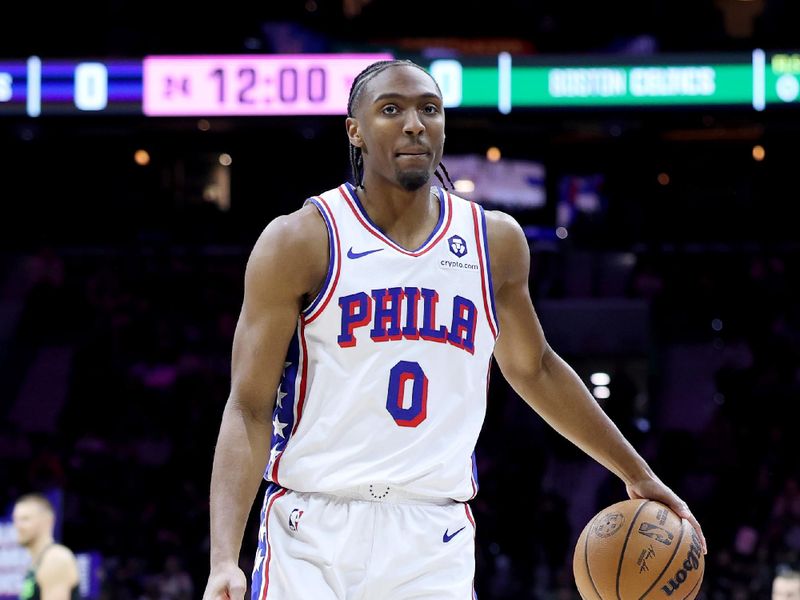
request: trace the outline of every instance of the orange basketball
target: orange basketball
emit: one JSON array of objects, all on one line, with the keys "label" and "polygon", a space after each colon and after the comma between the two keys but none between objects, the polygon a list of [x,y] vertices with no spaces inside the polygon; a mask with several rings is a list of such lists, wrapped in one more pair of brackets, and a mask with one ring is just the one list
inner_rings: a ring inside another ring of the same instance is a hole
[{"label": "orange basketball", "polygon": [[657,501],[636,499],[618,502],[597,513],[584,528],[577,541],[573,559],[573,570],[577,588],[583,600],[641,600],[664,599],[693,600],[699,592],[704,572],[705,562],[699,537],[687,520],[681,518],[665,505]]}]

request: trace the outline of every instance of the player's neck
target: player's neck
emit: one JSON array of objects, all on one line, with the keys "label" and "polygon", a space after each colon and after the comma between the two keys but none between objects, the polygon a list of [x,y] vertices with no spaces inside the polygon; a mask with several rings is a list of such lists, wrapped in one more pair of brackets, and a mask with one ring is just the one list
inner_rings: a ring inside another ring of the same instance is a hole
[{"label": "player's neck", "polygon": [[47,535],[38,538],[31,543],[27,548],[33,564],[38,565],[45,550],[55,543],[52,536]]},{"label": "player's neck", "polygon": [[356,189],[360,201],[371,220],[390,238],[405,248],[417,248],[429,235],[439,220],[439,199],[428,184],[418,190],[408,191],[398,187],[381,186],[369,183],[365,186]]}]

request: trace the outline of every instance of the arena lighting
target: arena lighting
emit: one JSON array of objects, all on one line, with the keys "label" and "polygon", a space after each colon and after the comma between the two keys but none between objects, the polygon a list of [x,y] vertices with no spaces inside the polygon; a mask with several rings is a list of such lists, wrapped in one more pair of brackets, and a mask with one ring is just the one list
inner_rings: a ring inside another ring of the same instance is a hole
[{"label": "arena lighting", "polygon": [[608,386],[611,380],[610,375],[604,372],[596,372],[591,374],[590,381],[593,385],[598,386]]},{"label": "arena lighting", "polygon": [[486,154],[487,159],[491,162],[496,162],[500,160],[501,156],[501,152],[499,148],[495,146],[491,146],[493,147],[488,148]]},{"label": "arena lighting", "polygon": [[597,386],[591,391],[595,398],[600,399],[606,399],[610,397],[610,391],[608,387],[604,386]]},{"label": "arena lighting", "polygon": [[218,158],[219,164],[226,167],[231,165],[232,163],[232,157],[227,153],[221,153]]},{"label": "arena lighting", "polygon": [[560,239],[566,239],[568,236],[568,231],[565,227],[561,226],[563,227],[558,227],[556,230],[556,236]]},{"label": "arena lighting", "polygon": [[759,162],[764,160],[766,154],[765,149],[762,145],[755,145],[752,149],[752,153],[753,159]]},{"label": "arena lighting", "polygon": [[473,181],[468,179],[457,179],[454,183],[455,191],[459,193],[472,193],[475,189],[475,185]]},{"label": "arena lighting", "polygon": [[148,165],[150,162],[150,155],[146,150],[142,149],[138,149],[134,154],[134,160],[137,165],[144,166]]}]

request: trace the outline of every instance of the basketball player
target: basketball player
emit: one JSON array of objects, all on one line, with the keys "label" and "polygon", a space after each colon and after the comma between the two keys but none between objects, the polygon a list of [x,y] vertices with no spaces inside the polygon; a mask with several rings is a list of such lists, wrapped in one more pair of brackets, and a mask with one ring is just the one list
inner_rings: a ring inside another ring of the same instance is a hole
[{"label": "basketball player", "polygon": [[792,570],[782,570],[774,578],[772,584],[772,600],[800,600],[800,572]]},{"label": "basketball player", "polygon": [[478,493],[473,453],[484,418],[490,362],[493,356],[518,394],[560,432],[620,477],[632,496],[662,500],[699,527],[684,503],[656,476],[600,408],[576,374],[546,343],[528,292],[529,246],[520,225],[502,212],[489,212],[430,183],[432,175],[449,180],[441,161],[445,136],[442,97],[436,82],[419,66],[402,60],[374,64],[359,75],[352,85],[346,122],[355,185],[346,183],[309,199],[300,210],[271,221],[255,244],[246,267],[244,301],[233,344],[231,391],[222,418],[211,482],[211,566],[205,600],[242,599],[248,584],[237,564],[245,525],[262,476],[269,482],[261,511],[261,526],[251,588],[253,600],[462,599],[474,597],[474,521],[468,503]]},{"label": "basketball player", "polygon": [[38,494],[28,494],[19,498],[15,504],[12,515],[13,522],[18,541],[30,553],[32,564],[23,582],[20,600],[76,600],[80,599],[79,586],[79,573],[76,558],[70,549],[54,541],[55,512],[51,503],[45,496]]}]

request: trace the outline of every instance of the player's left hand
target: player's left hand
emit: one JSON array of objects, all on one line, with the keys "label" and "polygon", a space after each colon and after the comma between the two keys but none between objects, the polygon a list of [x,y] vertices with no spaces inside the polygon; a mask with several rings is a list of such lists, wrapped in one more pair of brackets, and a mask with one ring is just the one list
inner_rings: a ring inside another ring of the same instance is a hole
[{"label": "player's left hand", "polygon": [[658,501],[668,506],[679,516],[688,520],[695,530],[701,542],[703,554],[707,554],[707,547],[706,540],[699,523],[694,516],[686,503],[657,477],[652,477],[625,486],[628,494],[631,499],[648,499]]}]

